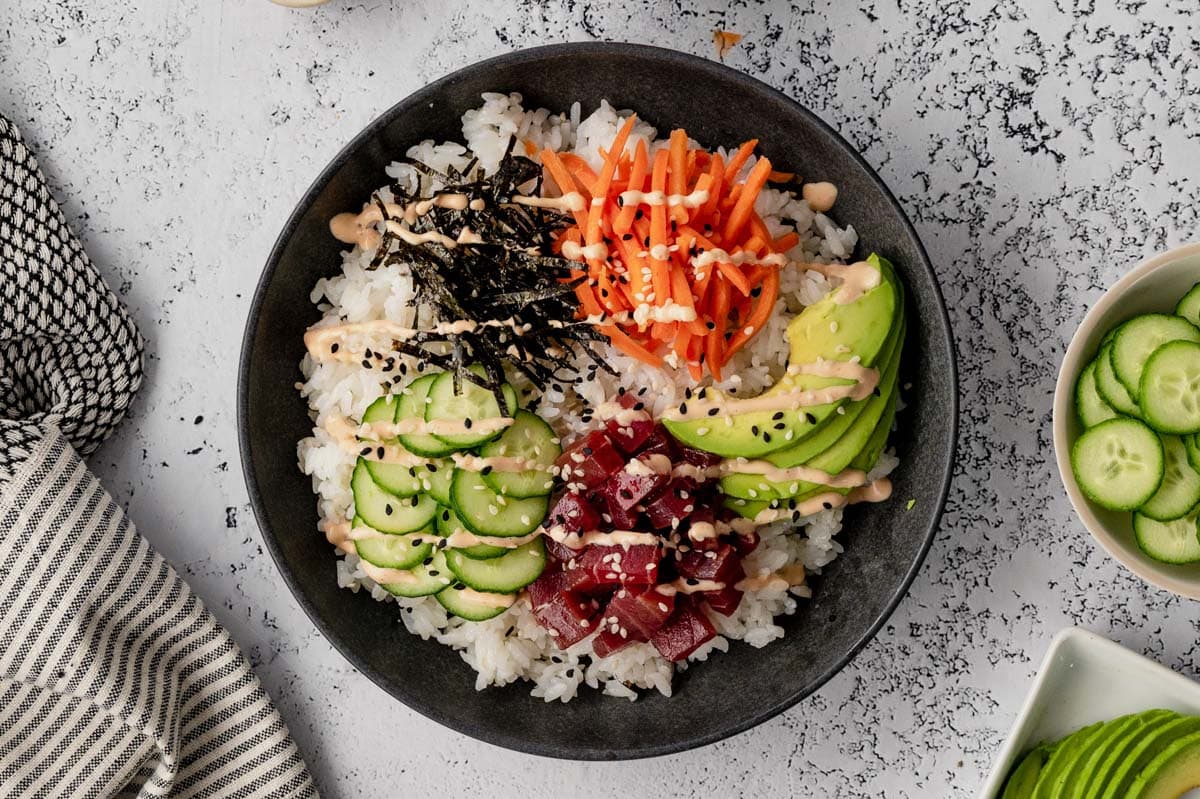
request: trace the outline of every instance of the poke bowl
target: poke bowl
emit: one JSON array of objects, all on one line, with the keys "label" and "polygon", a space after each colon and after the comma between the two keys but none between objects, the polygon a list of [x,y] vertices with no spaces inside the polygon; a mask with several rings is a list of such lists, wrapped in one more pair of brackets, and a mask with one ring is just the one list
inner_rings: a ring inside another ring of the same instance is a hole
[{"label": "poke bowl", "polygon": [[[343,150],[302,199],[272,253],[252,305],[240,364],[239,425],[248,488],[265,540],[289,586],[323,633],[363,672],[417,712],[484,741],[536,754],[581,759],[617,759],[677,752],[745,730],[794,704],[839,671],[884,623],[917,573],[940,519],[954,455],[957,404],[953,344],[936,279],[915,233],[887,188],[841,138],[798,104],[760,83],[704,59],[639,45],[577,44],[522,51],[487,61],[433,83],[386,112]],[[694,85],[707,85],[721,106],[696,107]]]}]

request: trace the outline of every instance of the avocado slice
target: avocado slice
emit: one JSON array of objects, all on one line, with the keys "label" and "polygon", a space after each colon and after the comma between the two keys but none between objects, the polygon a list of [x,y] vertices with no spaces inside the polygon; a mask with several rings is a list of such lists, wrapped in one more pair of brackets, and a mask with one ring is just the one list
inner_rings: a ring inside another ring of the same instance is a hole
[{"label": "avocado slice", "polygon": [[[839,288],[801,312],[788,326],[790,364],[811,364],[819,360],[846,361],[857,356],[863,365],[870,367],[878,363],[888,341],[901,300],[898,280],[889,262],[872,253],[866,262],[880,272],[879,284],[852,301],[841,305],[838,301],[844,289]],[[759,457],[794,445],[823,426],[848,400],[843,399],[832,403],[785,410],[778,420],[776,410],[742,413],[722,419],[666,420],[665,425],[673,436],[686,445],[726,457]],[[850,384],[848,380],[803,374],[785,376],[761,396],[776,396],[798,390],[811,390]],[[709,388],[707,392],[723,399],[721,393]]]},{"label": "avocado slice", "polygon": [[1030,795],[1031,799],[1052,799],[1053,793],[1061,777],[1074,761],[1081,743],[1089,738],[1104,723],[1100,722],[1090,725],[1079,730],[1062,740],[1040,774],[1033,791]]},{"label": "avocado slice", "polygon": [[1131,715],[1115,720],[1107,726],[1105,735],[1095,740],[1090,753],[1082,760],[1082,764],[1066,796],[1070,799],[1092,799],[1100,794],[1112,771],[1123,755],[1140,737],[1152,733],[1154,729],[1179,717],[1171,711],[1158,709]]},{"label": "avocado slice", "polygon": [[[874,396],[849,402],[836,412],[826,424],[794,446],[770,454],[765,458],[776,466],[787,467],[804,464],[831,447],[846,433],[861,414],[870,404]],[[879,357],[880,379],[878,394],[886,394],[896,386],[906,327],[906,320],[902,304],[897,312],[896,321],[884,351]]]},{"label": "avocado slice", "polygon": [[1192,717],[1178,717],[1159,727],[1149,734],[1136,736],[1133,745],[1123,752],[1121,758],[1115,765],[1103,794],[1099,795],[1101,799],[1129,799],[1129,788],[1145,767],[1170,745],[1177,740],[1200,732],[1200,718]]},{"label": "avocado slice", "polygon": [[1106,737],[1114,726],[1118,726],[1119,719],[1100,723],[1092,727],[1090,733],[1080,736],[1073,747],[1069,760],[1063,760],[1054,779],[1048,786],[1050,799],[1064,799],[1079,780],[1080,769],[1093,751],[1098,741]]},{"label": "avocado slice", "polygon": [[[899,360],[896,356],[881,380],[881,395],[870,397],[866,408],[847,432],[832,446],[808,461],[806,465],[832,475],[837,474],[850,466],[871,441],[878,439],[877,432],[882,428],[882,441],[871,463],[873,465],[890,431],[896,405],[897,394],[894,390]],[[762,475],[747,473],[735,473],[722,478],[720,482],[721,490],[727,495],[752,499],[768,499],[799,497],[822,491],[844,491],[808,481],[774,482]],[[884,385],[883,377],[888,379],[890,385]]]},{"label": "avocado slice", "polygon": [[1000,799],[1028,799],[1032,794],[1040,774],[1054,750],[1055,745],[1051,744],[1038,747],[1026,754],[1010,773],[1005,785]]},{"label": "avocado slice", "polygon": [[1172,742],[1147,764],[1130,786],[1128,796],[1134,799],[1176,799],[1189,790],[1200,787],[1200,732],[1187,735]]}]

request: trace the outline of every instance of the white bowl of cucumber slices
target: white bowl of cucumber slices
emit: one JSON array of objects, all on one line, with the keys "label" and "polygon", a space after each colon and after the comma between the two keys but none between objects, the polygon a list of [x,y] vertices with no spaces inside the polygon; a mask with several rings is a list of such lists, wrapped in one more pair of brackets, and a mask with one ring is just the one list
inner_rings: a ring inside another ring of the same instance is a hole
[{"label": "white bowl of cucumber slices", "polygon": [[1200,599],[1200,380],[1200,242],[1177,248],[1144,261],[1111,288],[1085,317],[1064,355],[1054,398],[1053,430],[1058,468],[1071,502],[1088,530],[1107,551],[1145,581],[1181,595]]}]

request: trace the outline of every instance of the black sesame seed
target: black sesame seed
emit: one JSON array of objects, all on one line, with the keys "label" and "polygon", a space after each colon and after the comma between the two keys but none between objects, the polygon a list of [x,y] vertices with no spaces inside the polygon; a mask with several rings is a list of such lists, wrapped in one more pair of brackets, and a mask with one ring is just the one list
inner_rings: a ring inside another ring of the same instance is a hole
[{"label": "black sesame seed", "polygon": [[642,411],[645,407],[644,403],[639,401],[633,407],[633,411]]},{"label": "black sesame seed", "polygon": [[786,428],[786,424],[782,422],[779,422],[774,425],[774,429],[778,430],[782,430]]},{"label": "black sesame seed", "polygon": [[644,218],[644,214],[643,210],[639,208],[635,213],[635,220],[640,220]]},{"label": "black sesame seed", "polygon": [[393,514],[393,506],[388,502],[385,506],[385,514],[389,516]]},{"label": "black sesame seed", "polygon": [[688,578],[686,581],[687,585],[691,586],[695,586],[699,584],[698,580],[694,578]]},{"label": "black sesame seed", "polygon": [[379,459],[384,459],[386,451],[384,447],[379,445],[376,449],[376,453]]},{"label": "black sesame seed", "polygon": [[411,499],[411,503],[413,507],[417,507],[420,501],[420,494],[414,495]]},{"label": "black sesame seed", "polygon": [[687,406],[686,402],[680,404],[679,411],[681,415],[687,415]]},{"label": "black sesame seed", "polygon": [[805,417],[808,424],[816,424],[816,417],[809,413],[805,413]]},{"label": "black sesame seed", "polygon": [[454,590],[458,590],[459,591],[464,590],[466,586],[462,583],[456,583],[454,586]]},{"label": "black sesame seed", "polygon": [[629,233],[627,233],[622,236],[622,240],[627,241],[633,239],[633,234]]},{"label": "black sesame seed", "polygon": [[707,415],[711,417],[712,416],[716,416],[719,412],[719,408],[714,408],[708,409]]},{"label": "black sesame seed", "polygon": [[433,558],[432,557],[428,557],[423,560],[423,565],[427,566],[431,564],[433,562]]},{"label": "black sesame seed", "polygon": [[331,346],[330,348],[330,352],[333,353],[337,353],[339,349],[340,348],[338,343],[334,342]]},{"label": "black sesame seed", "polygon": [[439,576],[440,572],[439,570],[429,570],[429,575],[434,577]]},{"label": "black sesame seed", "polygon": [[363,368],[367,369],[371,369],[372,367],[371,362],[367,359],[363,359],[361,363],[362,363]]},{"label": "black sesame seed", "polygon": [[771,439],[772,438],[770,433],[764,431],[763,436],[764,442],[766,443],[770,443]]},{"label": "black sesame seed", "polygon": [[706,327],[710,330],[714,330],[716,327],[716,323],[710,320],[706,322]]},{"label": "black sesame seed", "polygon": [[434,473],[438,472],[438,466],[434,463],[430,462],[425,464],[429,472]]},{"label": "black sesame seed", "polygon": [[489,475],[493,471],[493,467],[490,465],[485,465],[481,471],[481,475]]},{"label": "black sesame seed", "polygon": [[772,420],[777,421],[783,419],[784,415],[783,411],[779,411],[772,416]]},{"label": "black sesame seed", "polygon": [[833,505],[831,503],[827,502],[823,502],[822,505],[825,510],[831,510],[833,509]]},{"label": "black sesame seed", "polygon": [[756,286],[751,290],[750,295],[752,298],[756,298],[760,296],[762,292],[762,286]]},{"label": "black sesame seed", "polygon": [[752,435],[756,437],[760,434],[760,430],[757,425],[753,425],[751,428]]},{"label": "black sesame seed", "polygon": [[360,456],[365,457],[369,455],[372,451],[372,447],[368,446],[363,448],[360,452]]},{"label": "black sesame seed", "polygon": [[584,456],[589,457],[594,454],[594,450],[589,446],[584,446],[581,451]]},{"label": "black sesame seed", "polygon": [[466,429],[471,429],[473,425],[472,421],[469,417],[464,419],[464,425]]}]

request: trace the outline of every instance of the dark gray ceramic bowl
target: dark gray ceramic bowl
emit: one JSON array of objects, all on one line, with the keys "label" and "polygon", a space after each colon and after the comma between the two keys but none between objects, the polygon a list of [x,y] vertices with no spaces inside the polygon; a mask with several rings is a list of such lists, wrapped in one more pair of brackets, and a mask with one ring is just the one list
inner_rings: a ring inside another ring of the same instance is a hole
[{"label": "dark gray ceramic bowl", "polygon": [[[616,44],[570,44],[517,52],[471,66],[429,85],[390,109],[349,144],[317,179],[288,220],[266,266],[249,314],[240,366],[239,419],[242,460],[250,496],[265,540],[287,584],[321,631],[354,665],[399,700],[442,724],[493,744],[542,755],[579,759],[620,759],[666,754],[713,742],[756,725],[791,706],[831,678],[873,636],[907,591],[933,538],[948,487],[956,435],[956,378],[952,337],[934,273],[910,224],[889,191],[847,143],[812,114],[780,92],[717,63],[657,48]],[[664,132],[679,124],[710,147],[758,137],[773,162],[810,180],[830,180],[841,189],[835,217],[860,232],[860,253],[881,252],[893,261],[907,285],[912,316],[902,378],[907,406],[893,441],[903,462],[895,474],[894,501],[849,509],[840,539],[847,551],[813,581],[814,598],[783,622],[788,636],[760,650],[740,644],[677,677],[672,699],[651,693],[633,704],[586,691],[568,705],[531,698],[527,683],[477,693],[472,670],[450,649],[409,635],[397,620],[397,607],[337,588],[334,553],[317,530],[316,504],[308,479],[296,468],[296,442],[312,431],[305,404],[295,391],[304,330],[320,316],[307,297],[316,279],[337,272],[340,246],[327,232],[331,215],[360,206],[371,190],[386,181],[383,167],[421,139],[461,139],[460,116],[487,91],[518,91],[529,105],[564,110],[577,99],[588,112],[603,99],[633,109]]]}]

